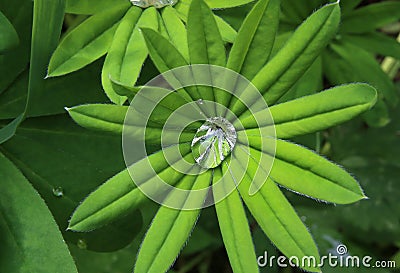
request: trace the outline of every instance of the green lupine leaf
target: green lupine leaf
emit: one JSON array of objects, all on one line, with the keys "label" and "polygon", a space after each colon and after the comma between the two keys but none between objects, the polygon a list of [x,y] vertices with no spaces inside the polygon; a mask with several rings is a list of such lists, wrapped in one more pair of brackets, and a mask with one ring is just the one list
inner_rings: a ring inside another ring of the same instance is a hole
[{"label": "green lupine leaf", "polygon": [[[176,184],[184,175],[169,165],[172,163],[167,161],[164,155],[170,151],[175,152],[176,144],[165,149],[135,163],[128,168],[131,171],[125,170],[121,172],[107,181],[89,196],[85,200],[77,209],[70,220],[69,229],[77,231],[89,231],[100,227],[114,221],[120,217],[125,215],[136,208],[149,198],[136,186],[139,184],[143,187],[147,187],[147,190],[157,194],[161,190],[152,183],[154,179],[162,179],[172,185]],[[192,159],[190,144],[181,144],[180,147],[182,154],[173,154],[168,158],[173,160],[176,164]],[[140,177],[140,181],[133,182],[129,172],[134,173]]]},{"label": "green lupine leaf", "polygon": [[[144,37],[149,51],[150,56],[158,70],[162,73],[169,71],[176,68],[189,65],[185,58],[178,49],[165,38],[160,34],[150,29],[143,28],[142,31]],[[173,87],[176,86],[177,92],[186,100],[190,102],[202,98],[199,94],[198,88],[195,86],[190,86],[185,88],[181,88],[188,79],[192,79],[194,75],[188,75],[187,77],[181,73],[175,77],[175,75],[172,71],[165,80]]]},{"label": "green lupine leaf", "polygon": [[[233,43],[236,37],[236,32],[228,23],[218,16],[214,15],[214,17],[216,21],[221,34],[223,40],[227,42]],[[178,11],[179,15],[183,21],[187,22],[187,20],[189,9],[191,2],[191,0],[182,0],[177,3],[177,5],[173,7]]]},{"label": "green lupine leaf", "polygon": [[[138,255],[134,271],[138,273],[153,273],[166,272],[173,263],[190,235],[191,232],[194,227],[200,213],[200,209],[192,210],[180,210],[161,206],[154,218],[141,246]],[[211,181],[212,171],[208,171],[198,176],[186,176],[175,186],[180,189],[191,191],[184,196],[177,194],[173,190],[166,198],[172,200],[183,207],[189,202],[191,206],[200,207],[203,205],[206,195],[206,191],[200,196],[195,192],[208,187]]]},{"label": "green lupine leaf", "polygon": [[351,71],[352,82],[353,81],[357,80],[369,83],[378,89],[380,96],[384,98],[389,105],[395,106],[398,103],[399,99],[398,95],[393,83],[381,68],[379,64],[376,60],[373,55],[360,48],[348,43],[343,42],[339,44],[332,44],[331,47],[342,59],[344,59],[348,66],[347,70]]},{"label": "green lupine leaf", "polygon": [[295,85],[276,103],[280,103],[295,99],[306,96],[314,94],[319,91],[323,90],[323,79],[322,62],[322,58],[318,57],[312,66],[305,73]]},{"label": "green lupine leaf", "polygon": [[[275,105],[266,110],[262,110],[241,121],[244,128],[257,128],[257,129],[251,129],[246,131],[250,134],[256,134],[260,127],[262,132],[262,130],[275,125],[276,137],[285,139],[316,132],[329,128],[347,121],[364,112],[372,108],[377,99],[377,92],[372,86],[365,84],[350,84],[333,88],[314,95],[304,97],[287,102]],[[262,124],[263,117],[267,115],[266,111],[270,111],[273,118],[273,124]]]},{"label": "green lupine leaf", "polygon": [[116,5],[120,6],[124,6],[127,8],[132,5],[128,2],[130,1],[120,0],[95,0],[97,1],[89,0],[66,0],[66,13],[78,14],[82,14],[89,15],[99,13],[104,11],[110,9],[110,7],[115,7]]},{"label": "green lupine leaf", "polygon": [[146,42],[149,52],[150,56],[158,70],[162,73],[178,67],[189,65],[185,58],[179,50],[167,39],[157,32],[151,29],[142,28],[142,32]]},{"label": "green lupine leaf", "polygon": [[205,0],[206,3],[213,9],[218,9],[234,7],[240,6],[255,1],[253,0]]},{"label": "green lupine leaf", "polygon": [[0,11],[0,54],[1,54],[6,51],[15,47],[19,44],[19,38],[17,33],[14,27],[13,26],[4,14]]},{"label": "green lupine leaf", "polygon": [[[253,175],[259,167],[257,163],[253,159],[247,168],[237,169],[230,169],[231,172],[246,173],[239,185],[239,191],[246,205],[264,232],[278,249],[287,257],[297,256],[301,261],[303,257],[315,257],[316,261],[319,262],[319,257],[318,250],[312,238],[307,229],[290,204],[282,193],[279,188],[269,177],[266,182],[257,193],[251,196],[249,194],[249,190],[251,186]],[[313,272],[319,272],[318,268],[305,266],[304,269]]]},{"label": "green lupine leaf", "polygon": [[[188,31],[188,37],[189,53],[191,64],[206,64],[220,66],[226,66],[226,54],[224,44],[216,23],[216,22],[210,9],[202,0],[193,0],[189,10],[188,21],[187,25]],[[216,94],[216,88],[203,86],[197,88],[201,99],[211,101],[216,101],[215,92]],[[196,76],[209,77],[209,81],[213,82],[213,76],[210,70],[209,75],[193,75],[195,79]],[[216,116],[216,110],[210,109],[211,115]]]},{"label": "green lupine leaf", "polygon": [[396,22],[400,17],[400,2],[396,1],[385,1],[380,3],[372,4],[366,6],[358,9],[344,16],[343,19],[340,30],[343,33],[362,33],[372,31],[393,22]]},{"label": "green lupine leaf", "polygon": [[[366,198],[356,180],[343,169],[312,151],[298,145],[281,140],[277,140],[276,145],[276,152],[274,162],[270,176],[272,180],[294,191],[317,199],[339,204],[346,204],[353,203],[362,199]],[[271,148],[272,139],[249,136],[249,143],[252,148],[251,153],[255,158],[259,158],[262,153],[272,156],[273,152]]]},{"label": "green lupine leaf", "polygon": [[[145,89],[137,95],[141,97],[140,103],[136,103],[135,109],[131,109],[129,114],[131,117],[125,122],[126,117],[129,107],[110,104],[91,104],[79,106],[67,109],[71,117],[80,125],[87,128],[122,134],[124,122],[126,126],[134,126],[138,131],[143,132],[143,129],[139,129],[140,125],[140,121],[135,122],[133,115],[137,115],[138,120],[142,120],[149,107],[151,108],[158,104],[153,110],[148,119],[149,127],[153,126],[157,128],[162,129],[165,123],[173,112],[187,102],[178,94],[165,89],[159,88],[144,87]],[[197,122],[193,123],[187,113],[175,113],[175,118],[177,118],[181,124],[188,124],[187,129],[194,131],[201,126],[201,122]],[[168,131],[167,127],[163,128]]]},{"label": "green lupine leaf", "polygon": [[350,43],[373,53],[378,54],[384,56],[390,56],[400,60],[400,43],[394,39],[382,33],[378,32],[373,32],[369,33],[365,33],[358,35],[353,34],[351,35],[343,35],[343,39],[344,39]]},{"label": "green lupine leaf", "polygon": [[75,122],[76,122],[81,126],[90,129],[99,130],[118,134],[122,134],[124,123],[125,117],[128,110],[128,106],[122,106],[110,104],[87,104],[89,105],[84,105],[66,109]]},{"label": "green lupine leaf", "polygon": [[238,35],[232,48],[228,59],[227,68],[231,69],[239,73],[249,79],[252,79],[268,60],[274,43],[279,21],[280,0],[262,0],[255,5],[244,21],[238,33]]},{"label": "green lupine leaf", "polygon": [[226,57],[225,48],[215,20],[209,7],[201,0],[193,0],[189,10],[188,21],[188,39],[190,59],[192,64],[208,64],[221,66],[225,66],[226,62]]},{"label": "green lupine leaf", "polygon": [[162,12],[162,18],[169,38],[171,42],[185,58],[189,62],[189,55],[187,37],[187,33],[186,28],[175,9],[171,7],[165,7]]},{"label": "green lupine leaf", "polygon": [[118,96],[112,88],[110,77],[115,80],[128,85],[132,86],[135,84],[140,73],[144,62],[148,55],[148,52],[145,41],[140,31],[140,28],[151,28],[157,31],[158,27],[158,13],[154,7],[148,8],[143,11],[137,7],[131,7],[123,19],[118,27],[114,37],[114,41],[111,46],[105,61],[102,73],[102,83],[107,95],[114,103],[121,104],[125,101],[125,98]]},{"label": "green lupine leaf", "polygon": [[[221,182],[226,187],[229,182],[230,186],[227,187],[236,189],[231,193],[222,191],[227,189],[223,188],[217,191],[213,191],[214,197],[217,200],[221,199],[219,195],[227,196],[223,200],[215,204],[219,224],[224,242],[232,268],[235,273],[248,273],[259,272],[253,243],[246,215],[241,199],[237,190],[232,176],[226,175]],[[221,169],[217,167],[214,171],[213,183],[217,183],[222,177]]]},{"label": "green lupine leaf", "polygon": [[[69,273],[77,272],[73,260],[53,218],[45,203],[18,169],[0,152],[0,178],[2,182],[3,189],[0,194],[0,229],[2,236],[0,263],[0,270],[3,272],[39,272],[48,273],[52,272]],[[46,260],[44,267],[43,261],[44,257]]]},{"label": "green lupine leaf", "polygon": [[[340,9],[338,3],[327,5],[317,11],[306,20],[294,33],[286,44],[263,68],[255,77],[252,82],[260,91],[264,96],[267,103],[271,105],[278,101],[296,82],[307,70],[313,63],[320,53],[336,32],[340,21]],[[245,110],[245,106],[241,104],[237,104],[229,108],[233,111],[238,114]]]},{"label": "green lupine leaf", "polygon": [[67,34],[65,38],[61,42],[54,53],[50,61],[48,72],[48,77],[59,76],[73,72],[91,63],[102,56],[108,51],[119,22],[126,12],[128,8],[125,6],[112,7],[89,18]]},{"label": "green lupine leaf", "polygon": [[233,27],[228,23],[220,17],[215,15],[214,17],[215,19],[221,34],[222,39],[227,42],[232,43],[234,42],[237,35],[237,33]]}]

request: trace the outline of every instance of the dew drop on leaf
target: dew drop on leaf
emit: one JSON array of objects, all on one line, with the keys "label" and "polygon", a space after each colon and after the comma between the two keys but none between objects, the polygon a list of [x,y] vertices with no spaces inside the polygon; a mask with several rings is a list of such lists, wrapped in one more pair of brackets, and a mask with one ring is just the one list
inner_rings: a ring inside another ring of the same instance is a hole
[{"label": "dew drop on leaf", "polygon": [[54,196],[58,197],[62,197],[64,194],[63,189],[60,187],[56,187],[55,189],[54,187],[52,191]]},{"label": "dew drop on leaf", "polygon": [[161,8],[169,5],[170,6],[176,5],[175,4],[179,1],[177,0],[130,0],[133,5],[143,8],[147,8],[148,7],[153,6],[156,8]]},{"label": "dew drop on leaf", "polygon": [[86,240],[80,239],[77,241],[77,246],[81,249],[87,249],[87,243],[84,241]]},{"label": "dew drop on leaf", "polygon": [[206,121],[197,131],[191,145],[193,155],[197,163],[202,167],[207,169],[214,168],[220,165],[223,161],[232,151],[236,143],[237,135],[234,126],[224,118],[220,117],[214,117],[206,120]]},{"label": "dew drop on leaf", "polygon": [[202,99],[198,99],[200,100],[197,100],[197,104],[202,105],[204,104],[204,101]]}]

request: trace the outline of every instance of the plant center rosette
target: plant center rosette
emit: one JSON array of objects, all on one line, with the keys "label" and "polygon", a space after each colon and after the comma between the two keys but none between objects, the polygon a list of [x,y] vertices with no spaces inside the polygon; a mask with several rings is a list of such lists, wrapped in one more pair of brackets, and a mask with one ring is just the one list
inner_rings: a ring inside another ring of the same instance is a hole
[{"label": "plant center rosette", "polygon": [[[258,167],[254,170],[252,194],[256,192],[268,176],[273,162],[275,151],[275,129],[271,113],[260,93],[247,79],[235,72],[224,67],[205,65],[193,65],[173,69],[160,75],[141,88],[132,100],[125,119],[123,134],[123,151],[129,173],[137,186],[146,196],[162,205],[177,209],[197,209],[209,206],[222,200],[234,190],[243,179],[249,166]],[[186,202],[188,195],[199,202]],[[217,178],[215,173],[223,170],[224,175]],[[158,147],[160,151],[152,154],[154,147]],[[263,119],[258,121],[253,114],[256,114]],[[197,185],[202,185],[202,188],[192,189]],[[215,198],[206,198],[209,193]],[[137,157],[144,158],[138,162]]]}]

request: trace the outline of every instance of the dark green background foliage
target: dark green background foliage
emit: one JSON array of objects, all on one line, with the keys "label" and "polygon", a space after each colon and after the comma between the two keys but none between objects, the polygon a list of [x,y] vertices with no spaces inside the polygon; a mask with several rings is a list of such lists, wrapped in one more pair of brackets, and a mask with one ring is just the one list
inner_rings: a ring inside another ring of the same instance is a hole
[{"label": "dark green background foliage", "polygon": [[[85,63],[71,62],[74,69],[58,67],[56,61],[50,62],[51,57],[59,43],[59,39],[72,35],[82,22],[88,24],[100,12],[108,11],[107,0],[99,0],[96,7],[87,7],[85,12],[76,12],[75,0],[35,0],[35,9],[32,0],[0,0],[0,225],[0,272],[59,273],[120,273],[131,272],[135,262],[135,255],[158,207],[150,202],[120,219],[92,232],[74,232],[67,230],[69,219],[82,200],[104,182],[124,168],[120,135],[89,130],[76,125],[63,108],[83,104],[110,103],[110,99],[122,104],[117,87],[104,74],[105,69],[113,69],[117,45],[111,46],[116,25],[98,26],[97,33],[109,30],[98,42],[106,44]],[[338,84],[353,82],[366,82],[376,87],[379,92],[379,101],[371,111],[349,122],[321,132],[294,138],[294,141],[312,149],[340,164],[356,177],[369,199],[349,205],[322,204],[287,191],[283,191],[313,236],[321,255],[325,255],[339,243],[345,244],[352,255],[371,255],[377,260],[395,260],[400,267],[400,109],[397,102],[400,90],[398,63],[395,59],[400,59],[400,44],[395,41],[400,31],[400,1],[341,0],[342,21],[338,32],[307,72],[278,102],[283,102],[315,93]],[[227,272],[232,271],[220,232],[215,207],[204,209],[195,229],[170,272],[186,273]],[[321,0],[304,1],[281,0],[280,26],[271,56],[275,55],[299,25],[315,10],[328,2]],[[234,0],[241,6],[214,10],[226,49],[230,50],[237,31],[254,4]],[[140,45],[142,59],[129,60],[137,69],[137,81],[129,82],[119,73],[114,80],[126,85],[142,85],[159,73],[149,57],[144,38]],[[257,256],[267,251],[271,255],[280,255],[247,210],[247,213]],[[174,18],[180,32],[186,34],[186,11],[183,4],[177,8],[180,15],[153,13],[168,28],[168,19]],[[339,269],[325,267],[322,272],[394,272],[400,269]],[[299,272],[294,268],[274,268],[260,268],[260,272]],[[172,41],[186,58],[185,39]],[[64,76],[45,78],[48,74],[57,74],[57,67]],[[146,26],[163,32],[161,24]],[[129,7],[123,0],[114,9]],[[121,16],[117,14],[114,19],[119,22]],[[70,13],[64,14],[64,4]],[[120,30],[119,39],[125,34]]]}]

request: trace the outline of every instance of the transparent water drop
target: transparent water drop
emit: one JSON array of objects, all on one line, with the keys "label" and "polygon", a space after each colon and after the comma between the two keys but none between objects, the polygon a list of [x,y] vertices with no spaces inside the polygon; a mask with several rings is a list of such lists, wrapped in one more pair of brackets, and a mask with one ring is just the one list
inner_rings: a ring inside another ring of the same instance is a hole
[{"label": "transparent water drop", "polygon": [[197,100],[197,102],[199,105],[203,105],[204,103],[205,102],[201,99]]},{"label": "transparent water drop", "polygon": [[85,240],[83,239],[79,239],[77,242],[77,244],[78,248],[83,249],[87,249],[87,244]]},{"label": "transparent water drop", "polygon": [[178,1],[179,0],[130,0],[133,5],[143,8],[147,8],[148,7],[153,6],[156,8],[161,8],[167,6],[171,6],[175,5]]},{"label": "transparent water drop", "polygon": [[214,168],[220,165],[223,161],[232,151],[236,143],[237,135],[234,127],[227,119],[220,117],[216,117],[205,120],[207,121],[200,127],[196,133],[191,145],[192,151],[196,162],[202,167],[208,169]]},{"label": "transparent water drop", "polygon": [[55,189],[54,187],[52,191],[54,196],[58,197],[62,197],[64,194],[63,189],[60,187],[56,187]]}]

